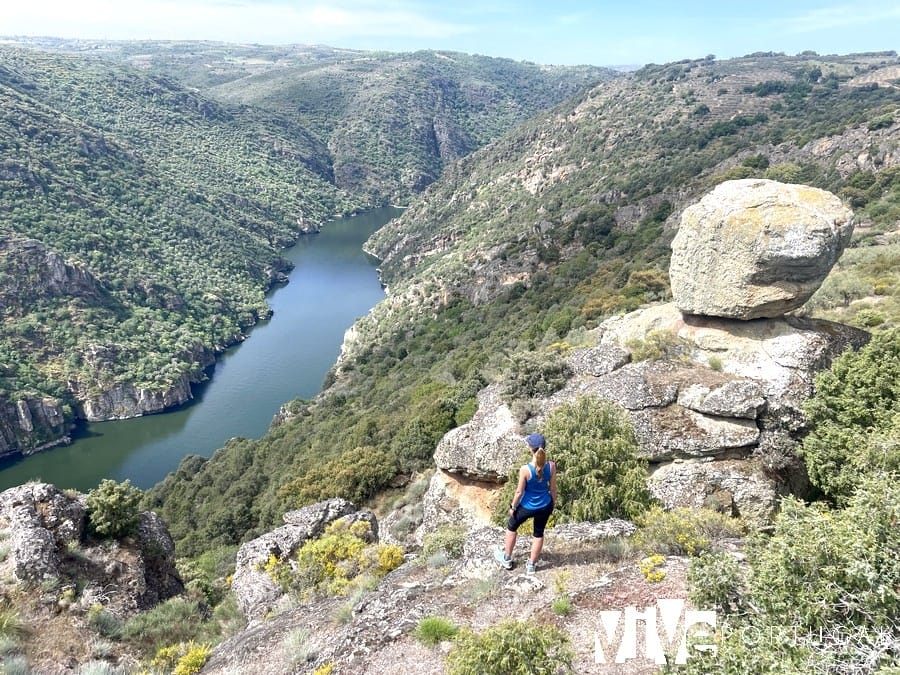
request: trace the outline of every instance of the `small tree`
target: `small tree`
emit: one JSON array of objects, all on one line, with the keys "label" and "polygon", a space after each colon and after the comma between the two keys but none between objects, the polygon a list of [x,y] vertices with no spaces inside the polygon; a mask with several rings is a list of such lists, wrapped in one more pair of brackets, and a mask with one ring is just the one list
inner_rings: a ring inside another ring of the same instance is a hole
[{"label": "small tree", "polygon": [[97,488],[88,493],[86,501],[88,511],[89,525],[93,532],[103,537],[120,538],[133,532],[137,526],[140,518],[139,505],[143,492],[138,488],[131,485],[130,480],[126,480],[121,483],[108,479],[104,479]]},{"label": "small tree", "polygon": [[558,491],[561,504],[557,512],[561,520],[600,520],[612,517],[633,519],[649,507],[653,500],[646,484],[646,462],[637,456],[638,446],[630,423],[622,410],[596,397],[584,396],[571,403],[559,407],[549,415],[544,430],[552,458],[556,459],[559,467]]},{"label": "small tree", "polygon": [[842,505],[848,501],[863,477],[888,471],[900,471],[900,446],[897,441],[900,424],[900,331],[896,330],[876,335],[868,345],[858,351],[847,351],[835,360],[830,369],[816,377],[816,393],[803,407],[813,427],[802,445],[802,455],[806,462],[812,482],[837,503]]}]

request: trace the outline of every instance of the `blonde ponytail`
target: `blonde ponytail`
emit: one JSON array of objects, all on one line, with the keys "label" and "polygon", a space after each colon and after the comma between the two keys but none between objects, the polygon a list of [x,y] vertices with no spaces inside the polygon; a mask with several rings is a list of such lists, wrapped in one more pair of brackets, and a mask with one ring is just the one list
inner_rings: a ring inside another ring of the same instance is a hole
[{"label": "blonde ponytail", "polygon": [[533,458],[537,476],[539,481],[543,481],[543,470],[547,461],[545,448],[538,448],[534,453]]}]

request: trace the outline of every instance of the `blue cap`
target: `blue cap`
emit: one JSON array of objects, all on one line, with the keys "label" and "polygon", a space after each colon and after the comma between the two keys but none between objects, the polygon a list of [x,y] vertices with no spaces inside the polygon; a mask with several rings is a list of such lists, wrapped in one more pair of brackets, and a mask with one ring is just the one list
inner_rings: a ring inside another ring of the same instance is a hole
[{"label": "blue cap", "polygon": [[526,441],[532,450],[534,451],[540,448],[546,448],[546,442],[544,436],[539,433],[533,433],[526,437]]}]

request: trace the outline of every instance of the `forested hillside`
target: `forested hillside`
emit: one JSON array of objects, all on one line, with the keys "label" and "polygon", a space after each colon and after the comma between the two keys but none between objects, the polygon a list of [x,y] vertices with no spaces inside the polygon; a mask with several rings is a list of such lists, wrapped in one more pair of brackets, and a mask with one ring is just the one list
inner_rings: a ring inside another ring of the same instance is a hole
[{"label": "forested hillside", "polygon": [[[124,385],[164,393],[199,378],[211,352],[222,349],[268,311],[264,295],[271,283],[281,277],[286,265],[278,250],[294,242],[303,224],[317,225],[333,214],[357,209],[362,205],[332,185],[325,150],[299,128],[267,113],[223,107],[166,80],[95,62],[4,48],[0,57],[0,141],[2,148],[0,207],[4,248],[4,321],[1,333],[4,399],[52,395],[73,406]],[[66,283],[53,285],[16,252],[33,240],[91,281],[97,292],[85,295],[79,286]]]},{"label": "forested hillside", "polygon": [[756,176],[815,185],[839,193],[853,205],[860,220],[855,249],[809,307],[839,312],[846,321],[875,328],[895,325],[898,317],[898,249],[896,228],[900,209],[898,57],[890,53],[839,57],[758,55],[722,62],[709,59],[648,66],[625,78],[603,83],[453,165],[400,219],[375,235],[369,246],[381,258],[390,296],[357,325],[358,336],[331,375],[331,387],[315,400],[292,402],[285,417],[260,441],[236,439],[209,460],[192,457],[149,494],[149,503],[165,514],[184,554],[196,554],[211,547],[231,545],[276,523],[282,511],[335,495],[363,501],[431,460],[436,443],[447,430],[468,420],[475,410],[474,394],[489,380],[524,391],[555,377],[554,353],[582,343],[586,331],[607,316],[668,295],[668,245],[682,208],[725,179]]},{"label": "forested hillside", "polygon": [[[218,102],[163,74],[156,74],[128,51],[102,58],[74,55],[53,41],[56,53],[4,46],[0,52],[0,203],[4,322],[0,332],[0,399],[7,401],[58,401],[64,416],[123,417],[150,412],[184,402],[214,356],[269,311],[263,294],[287,270],[279,251],[333,215],[356,211],[395,190],[389,176],[370,175],[365,193],[343,190],[334,183],[337,164],[319,129],[303,126],[312,120],[254,107]],[[513,124],[519,116],[495,113],[506,106],[505,99],[478,109],[464,153]],[[532,106],[547,105],[566,94],[564,73],[559,75],[560,90],[538,95],[551,82],[533,68],[515,79]],[[53,440],[59,427],[0,442],[2,451],[30,448]],[[36,242],[63,272],[59,283],[49,283],[43,262],[33,257]],[[411,162],[433,166],[429,181],[441,170],[423,148],[414,147],[405,156]],[[375,149],[358,145],[351,150],[355,163],[373,162]],[[347,97],[366,85],[367,78],[348,79],[342,90]],[[365,114],[326,106],[317,116]],[[452,77],[475,69],[472,64],[446,76],[445,86],[456,87]],[[313,101],[303,90],[282,93],[284,102],[294,95]],[[387,109],[379,123],[400,124]],[[326,50],[329,64],[342,53]]]},{"label": "forested hillside", "polygon": [[363,194],[375,202],[387,199],[404,201],[435,180],[445,166],[540,112],[569,97],[582,88],[613,77],[612,70],[586,66],[577,68],[552,67],[461,53],[422,51],[411,54],[362,54],[267,71],[212,87],[208,93],[219,100],[257,105],[280,112],[301,122],[327,144],[334,158],[336,185]]},{"label": "forested hillside", "polygon": [[593,66],[550,66],[454,52],[421,51],[414,53],[373,52],[304,45],[267,46],[200,42],[136,41],[90,41],[31,38],[26,43],[44,49],[122,63],[165,76],[203,92],[205,96],[227,103],[247,104],[277,112],[311,132],[330,152],[337,186],[359,195],[370,204],[403,203],[437,178],[444,166],[501,135],[521,122],[575,94],[579,90],[618,75],[610,69]]}]

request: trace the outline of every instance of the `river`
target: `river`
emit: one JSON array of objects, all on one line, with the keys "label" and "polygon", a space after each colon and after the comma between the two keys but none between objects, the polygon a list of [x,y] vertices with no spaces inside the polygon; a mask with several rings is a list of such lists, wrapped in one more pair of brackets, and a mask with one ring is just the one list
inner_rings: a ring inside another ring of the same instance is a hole
[{"label": "river", "polygon": [[345,330],[384,297],[376,269],[377,262],[362,251],[362,243],[376,230],[401,211],[392,207],[328,222],[318,235],[304,237],[284,255],[295,264],[287,285],[274,289],[267,298],[273,310],[272,318],[255,326],[247,340],[227,350],[209,372],[210,380],[194,387],[194,400],[176,410],[128,420],[80,424],[71,444],[0,464],[0,491],[33,479],[83,491],[96,487],[102,478],[125,479],[142,488],[148,488],[176,469],[182,458],[190,453],[208,457],[231,437],[259,438],[264,435],[281,405],[295,398],[311,398],[320,391],[324,376],[337,359]]}]

